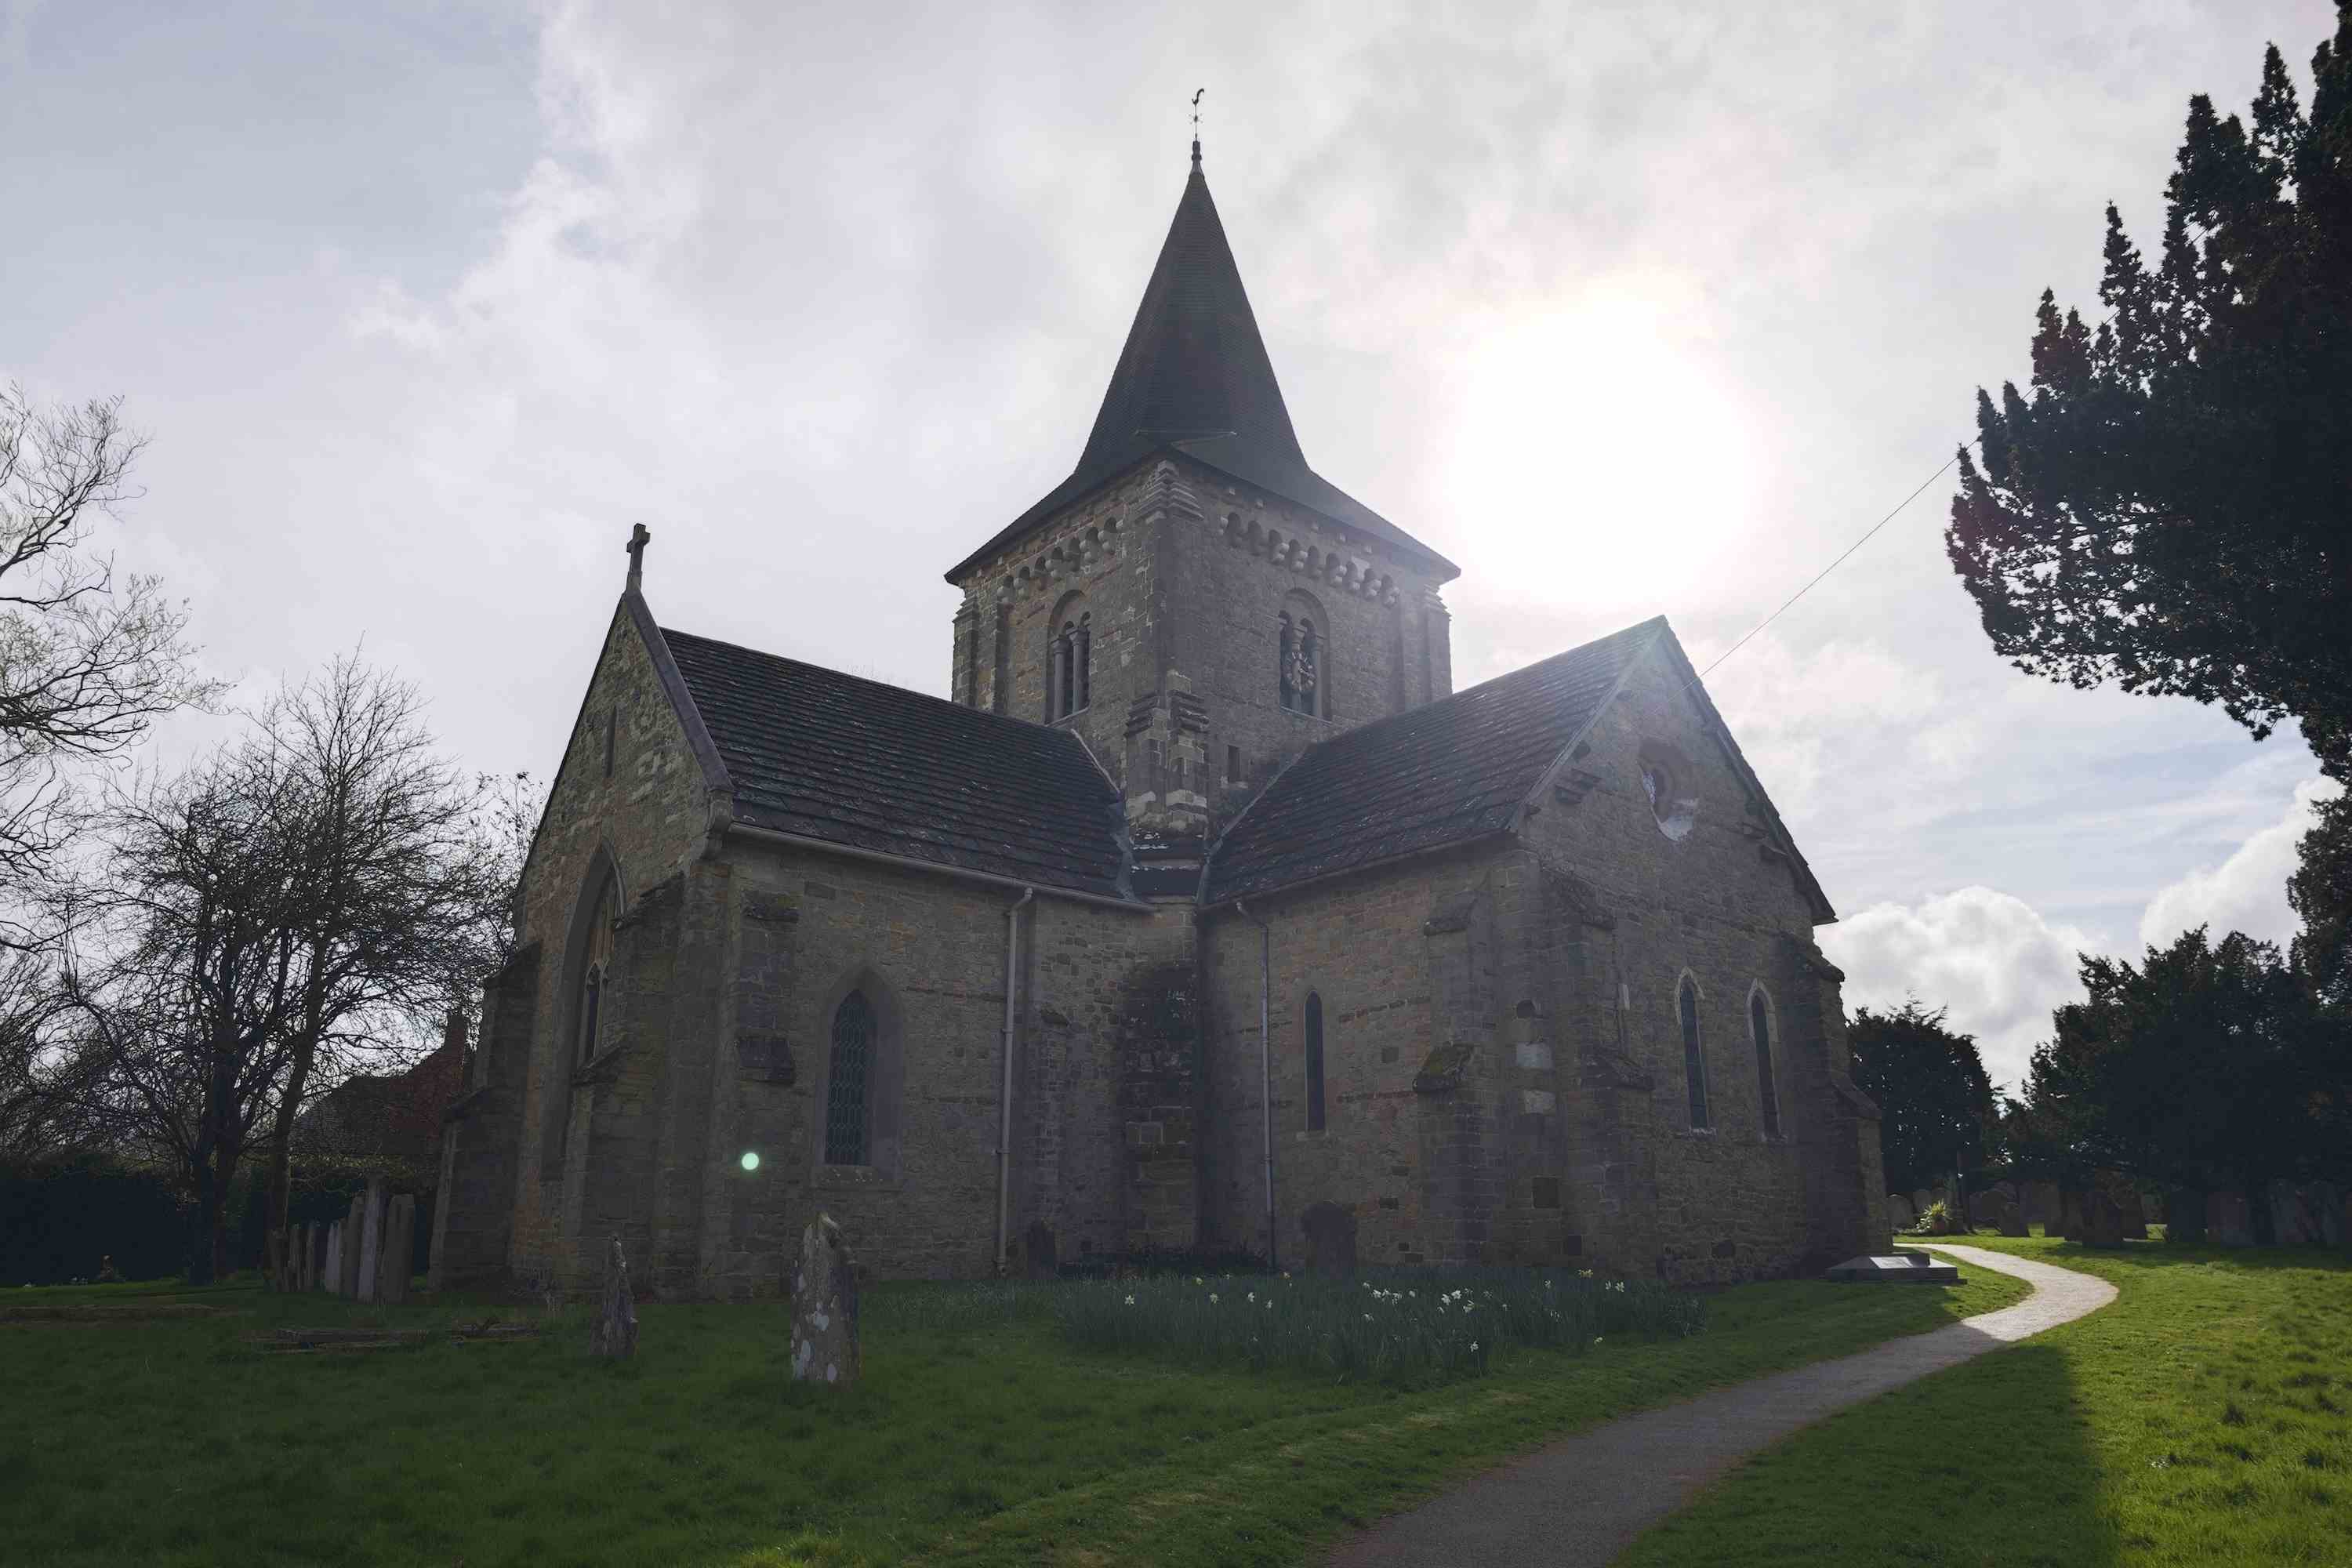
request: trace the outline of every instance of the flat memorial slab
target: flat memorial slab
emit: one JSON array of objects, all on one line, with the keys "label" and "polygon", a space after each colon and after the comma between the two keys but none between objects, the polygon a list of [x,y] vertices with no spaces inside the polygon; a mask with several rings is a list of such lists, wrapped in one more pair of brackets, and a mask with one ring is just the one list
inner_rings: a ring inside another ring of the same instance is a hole
[{"label": "flat memorial slab", "polygon": [[1827,1278],[1832,1281],[1895,1283],[1958,1284],[1961,1278],[1957,1266],[1920,1252],[1891,1255],[1864,1255],[1851,1258],[1828,1269]]}]

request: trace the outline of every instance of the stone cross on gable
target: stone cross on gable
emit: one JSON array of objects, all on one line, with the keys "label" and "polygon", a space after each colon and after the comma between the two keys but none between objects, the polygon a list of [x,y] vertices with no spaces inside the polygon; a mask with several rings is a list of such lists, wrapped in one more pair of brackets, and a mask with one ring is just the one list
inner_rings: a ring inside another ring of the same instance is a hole
[{"label": "stone cross on gable", "polygon": [[625,549],[630,560],[627,574],[627,589],[633,592],[641,590],[642,583],[644,552],[650,538],[650,532],[643,523],[633,525],[632,534]]}]

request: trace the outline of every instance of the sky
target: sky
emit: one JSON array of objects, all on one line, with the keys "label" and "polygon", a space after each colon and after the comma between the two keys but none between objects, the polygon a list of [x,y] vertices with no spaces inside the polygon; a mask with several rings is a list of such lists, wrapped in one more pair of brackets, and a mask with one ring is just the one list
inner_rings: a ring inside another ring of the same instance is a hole
[{"label": "sky", "polygon": [[[1319,471],[1462,565],[1451,588],[1456,682],[1466,685],[1661,612],[1704,668],[1927,480],[1885,528],[1707,679],[1843,919],[1819,932],[1854,1005],[1939,1005],[2013,1085],[2086,951],[2129,955],[2202,921],[2284,942],[2295,837],[2326,784],[2292,729],[2258,744],[2216,710],[2041,683],[1996,660],[1941,550],[1954,447],[1971,434],[1975,388],[2021,378],[2039,292],[2095,310],[2105,203],[2149,247],[2190,93],[2242,112],[2274,40],[2305,86],[2326,0],[2080,4],[1020,6],[158,4],[0,0],[0,373],[47,402],[115,395],[151,441],[108,547],[186,599],[206,666],[250,700],[354,647],[418,683],[450,753],[479,770],[551,772],[622,584],[629,525],[651,528],[646,588],[663,623],[946,695],[955,595],[940,574],[1063,478],[1076,458],[1183,183],[1195,88],[1208,175],[1306,452]],[[200,744],[210,721],[173,725],[159,754]]]}]

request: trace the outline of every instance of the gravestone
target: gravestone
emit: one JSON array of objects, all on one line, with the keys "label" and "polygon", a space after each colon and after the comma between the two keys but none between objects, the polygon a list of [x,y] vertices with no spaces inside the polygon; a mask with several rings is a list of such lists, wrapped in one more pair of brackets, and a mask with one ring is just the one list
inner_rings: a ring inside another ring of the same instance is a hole
[{"label": "gravestone", "polygon": [[347,1213],[341,1224],[341,1250],[337,1293],[348,1299],[358,1300],[362,1231],[365,1204],[364,1194],[356,1194],[351,1200]]},{"label": "gravestone", "polygon": [[1886,1202],[1888,1219],[1890,1229],[1898,1231],[1906,1229],[1915,1222],[1916,1215],[1909,1200],[1900,1194],[1889,1194]]},{"label": "gravestone", "polygon": [[1056,1238],[1053,1228],[1041,1220],[1032,1221],[1024,1233],[1023,1257],[1026,1276],[1033,1279],[1052,1279],[1057,1274]]},{"label": "gravestone", "polygon": [[2083,1239],[2084,1227],[2084,1194],[2071,1189],[2060,1189],[2057,1233],[2066,1239],[2079,1241]]},{"label": "gravestone", "polygon": [[309,1227],[310,1267],[308,1289],[314,1291],[323,1289],[326,1277],[328,1226],[322,1222],[313,1222]]},{"label": "gravestone", "polygon": [[2104,1248],[2121,1247],[2124,1240],[2123,1215],[2119,1205],[2106,1191],[2095,1187],[2083,1197],[2080,1241],[2086,1246]]},{"label": "gravestone", "polygon": [[1356,1272],[1357,1219],[1351,1211],[1327,1201],[1309,1205],[1300,1215],[1300,1226],[1306,1240],[1307,1271],[1326,1278],[1345,1279]]},{"label": "gravestone", "polygon": [[320,1289],[329,1294],[340,1294],[341,1221],[338,1220],[328,1224],[326,1231],[326,1246]]},{"label": "gravestone", "polygon": [[1935,1195],[1926,1188],[1915,1189],[1911,1196],[1911,1201],[1916,1215],[1924,1216],[1935,1200]]},{"label": "gravestone", "polygon": [[381,1178],[371,1178],[364,1193],[355,1298],[364,1303],[377,1300],[385,1207],[383,1184]]},{"label": "gravestone", "polygon": [[2164,1207],[2168,1243],[2176,1246],[2200,1246],[2206,1242],[2207,1202],[2204,1192],[2188,1188],[2171,1188],[2165,1193]]},{"label": "gravestone", "polygon": [[2004,1237],[2028,1237],[2031,1233],[2022,1205],[2022,1203],[2010,1205],[2004,1211],[2003,1216],[2000,1223],[2000,1234]]},{"label": "gravestone", "polygon": [[2323,1237],[2318,1203],[2312,1192],[2294,1183],[2282,1180],[2272,1183],[2269,1188],[2275,1243],[2281,1246],[2308,1246],[2319,1244]]},{"label": "gravestone", "polygon": [[2053,1233],[2060,1211],[2058,1193],[2054,1184],[2046,1182],[2027,1183],[2023,1192],[2021,1205],[2027,1222],[2042,1224],[2046,1231]]},{"label": "gravestone", "polygon": [[835,1221],[822,1213],[805,1229],[793,1280],[792,1310],[791,1375],[795,1380],[842,1385],[856,1382],[861,1367],[857,1325],[857,1291],[852,1258]]},{"label": "gravestone", "polygon": [[604,1268],[602,1314],[594,1333],[593,1349],[598,1355],[620,1360],[634,1355],[638,1328],[621,1238],[615,1234],[612,1240]]},{"label": "gravestone", "polygon": [[310,1241],[310,1225],[304,1223],[289,1227],[289,1271],[291,1289],[298,1292],[309,1291],[312,1277]]},{"label": "gravestone", "polygon": [[404,1305],[407,1299],[414,1249],[414,1195],[404,1194],[390,1198],[378,1275],[378,1301],[387,1305]]},{"label": "gravestone", "polygon": [[2245,1194],[2232,1188],[2209,1194],[2207,1197],[2206,1227],[2208,1240],[2211,1245],[2227,1247],[2243,1247],[2254,1245],[2250,1209]]},{"label": "gravestone", "polygon": [[1994,1229],[2004,1235],[2025,1234],[2021,1228],[2014,1231],[2011,1228],[2020,1212],[2016,1204],[1996,1187],[1978,1194],[1971,1204],[1973,1224],[1979,1226]]},{"label": "gravestone", "polygon": [[2347,1245],[2347,1236],[2352,1230],[2347,1226],[2347,1206],[2346,1194],[2330,1183],[2315,1183],[2312,1187],[2318,1220],[2320,1240],[2326,1247],[2340,1248]]}]

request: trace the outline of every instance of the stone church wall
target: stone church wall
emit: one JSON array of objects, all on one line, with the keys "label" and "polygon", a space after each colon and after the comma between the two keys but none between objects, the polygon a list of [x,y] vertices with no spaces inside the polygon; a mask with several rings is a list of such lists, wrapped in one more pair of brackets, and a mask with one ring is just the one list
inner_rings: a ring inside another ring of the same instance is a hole
[{"label": "stone church wall", "polygon": [[[1434,904],[1480,881],[1485,867],[1431,859],[1351,878],[1204,917],[1201,939],[1206,994],[1207,1113],[1213,1131],[1204,1161],[1205,1244],[1265,1253],[1266,1236],[1260,1046],[1261,932],[1252,916],[1271,927],[1271,1016],[1276,1251],[1286,1260],[1301,1257],[1300,1215],[1311,1204],[1334,1200],[1356,1213],[1359,1257],[1369,1262],[1433,1261],[1421,1098],[1412,1086],[1431,1053],[1437,1014],[1423,931]],[[1307,994],[1320,995],[1324,1022],[1325,1127],[1307,1128],[1303,1019]]]},{"label": "stone church wall", "polygon": [[[1811,911],[1787,860],[1766,846],[1764,820],[1732,763],[1674,673],[1654,652],[1637,668],[1526,827],[1524,843],[1562,883],[1549,938],[1567,992],[1558,999],[1561,1049],[1580,1058],[1568,1205],[1586,1252],[1619,1268],[1696,1283],[1786,1274],[1832,1246],[1859,1251],[1867,1240],[1864,1215],[1837,1234],[1817,1234],[1816,1215],[1831,1196],[1813,1165],[1841,1159],[1858,1188],[1860,1123],[1833,1080],[1845,1069],[1842,1011],[1811,941]],[[1677,992],[1685,974],[1696,983],[1709,1126],[1692,1127]],[[1768,1131],[1750,1020],[1750,995],[1761,991],[1769,1022],[1780,1128]],[[1668,765],[1676,800],[1695,802],[1679,838],[1664,829],[1642,786],[1644,759]],[[1876,1156],[1875,1122],[1867,1125],[1870,1155]]]},{"label": "stone church wall", "polygon": [[[477,1074],[517,1089],[509,1268],[520,1279],[585,1278],[592,1265],[568,1241],[583,1221],[648,1226],[651,1217],[588,1205],[584,1165],[593,1127],[628,1142],[649,1136],[646,1072],[663,1025],[649,1016],[630,1016],[620,1032],[646,1047],[621,1070],[574,1089],[570,1044],[575,1026],[573,941],[591,872],[609,861],[617,868],[625,902],[631,905],[661,889],[700,856],[710,805],[699,766],[626,609],[615,613],[562,762],[525,873],[520,927],[530,973],[509,975],[499,1010],[478,1056]],[[615,963],[649,961],[647,938],[626,934],[615,943]],[[612,776],[604,769],[608,716],[613,717]]]}]

